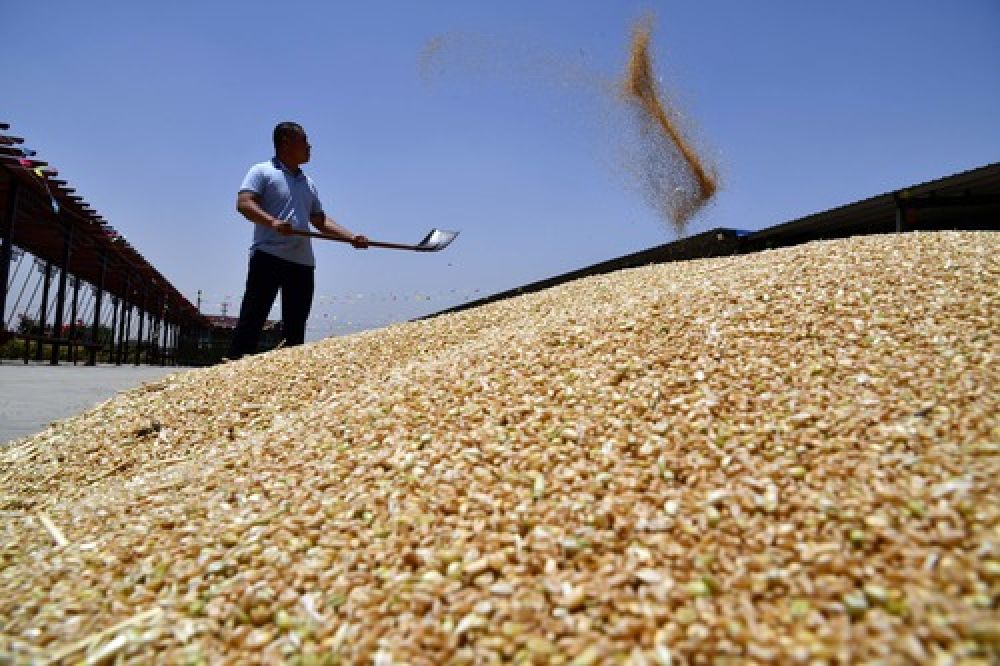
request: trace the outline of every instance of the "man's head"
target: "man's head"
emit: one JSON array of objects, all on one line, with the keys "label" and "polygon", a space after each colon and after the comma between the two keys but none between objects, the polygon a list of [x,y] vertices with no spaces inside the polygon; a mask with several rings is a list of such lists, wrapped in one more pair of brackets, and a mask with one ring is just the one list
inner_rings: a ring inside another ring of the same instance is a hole
[{"label": "man's head", "polygon": [[311,148],[304,129],[299,124],[292,122],[282,122],[275,126],[273,133],[273,141],[276,155],[281,162],[291,168],[296,168],[309,161]]}]

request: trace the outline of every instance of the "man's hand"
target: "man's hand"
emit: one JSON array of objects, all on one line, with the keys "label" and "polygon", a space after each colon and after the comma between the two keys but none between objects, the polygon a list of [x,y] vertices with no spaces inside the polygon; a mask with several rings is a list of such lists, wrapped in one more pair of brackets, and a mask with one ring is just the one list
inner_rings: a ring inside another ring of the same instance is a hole
[{"label": "man's hand", "polygon": [[277,231],[281,234],[286,236],[291,234],[293,230],[293,227],[291,223],[283,220],[276,219],[272,224],[272,229]]},{"label": "man's hand", "polygon": [[357,249],[367,249],[369,246],[369,240],[366,236],[362,235],[356,235],[351,239],[351,244]]}]

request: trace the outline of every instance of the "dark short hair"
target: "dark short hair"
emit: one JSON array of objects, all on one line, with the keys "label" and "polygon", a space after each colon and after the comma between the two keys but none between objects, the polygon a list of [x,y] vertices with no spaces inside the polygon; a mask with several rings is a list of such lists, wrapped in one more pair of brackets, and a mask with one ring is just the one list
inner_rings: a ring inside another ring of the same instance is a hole
[{"label": "dark short hair", "polygon": [[306,133],[300,124],[293,122],[281,122],[273,129],[273,143],[276,152],[280,144],[294,135],[303,135]]}]

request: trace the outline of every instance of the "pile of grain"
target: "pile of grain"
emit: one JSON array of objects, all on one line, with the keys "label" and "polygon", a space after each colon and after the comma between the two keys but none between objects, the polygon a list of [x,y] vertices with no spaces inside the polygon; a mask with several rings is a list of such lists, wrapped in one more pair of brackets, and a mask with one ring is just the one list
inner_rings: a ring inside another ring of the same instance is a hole
[{"label": "pile of grain", "polygon": [[1000,552],[997,368],[1000,235],[987,233],[944,233],[856,238],[739,257],[653,266],[580,281],[479,309],[183,373],[128,393],[0,453],[0,658],[150,661],[235,664],[255,659],[296,663],[725,663],[855,663],[895,656],[885,663],[986,663],[997,656]]}]

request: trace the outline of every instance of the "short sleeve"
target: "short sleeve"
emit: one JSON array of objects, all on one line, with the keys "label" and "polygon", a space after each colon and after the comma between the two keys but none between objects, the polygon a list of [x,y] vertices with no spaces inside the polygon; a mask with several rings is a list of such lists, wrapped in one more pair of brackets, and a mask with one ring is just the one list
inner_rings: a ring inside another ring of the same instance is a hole
[{"label": "short sleeve", "polygon": [[318,214],[323,214],[324,210],[318,194],[318,191],[314,183],[310,182],[310,190],[312,194],[312,202],[310,210],[310,216]]},{"label": "short sleeve", "polygon": [[249,169],[245,176],[240,187],[240,191],[250,191],[259,195],[263,195],[266,180],[264,172],[259,165],[255,165]]}]

